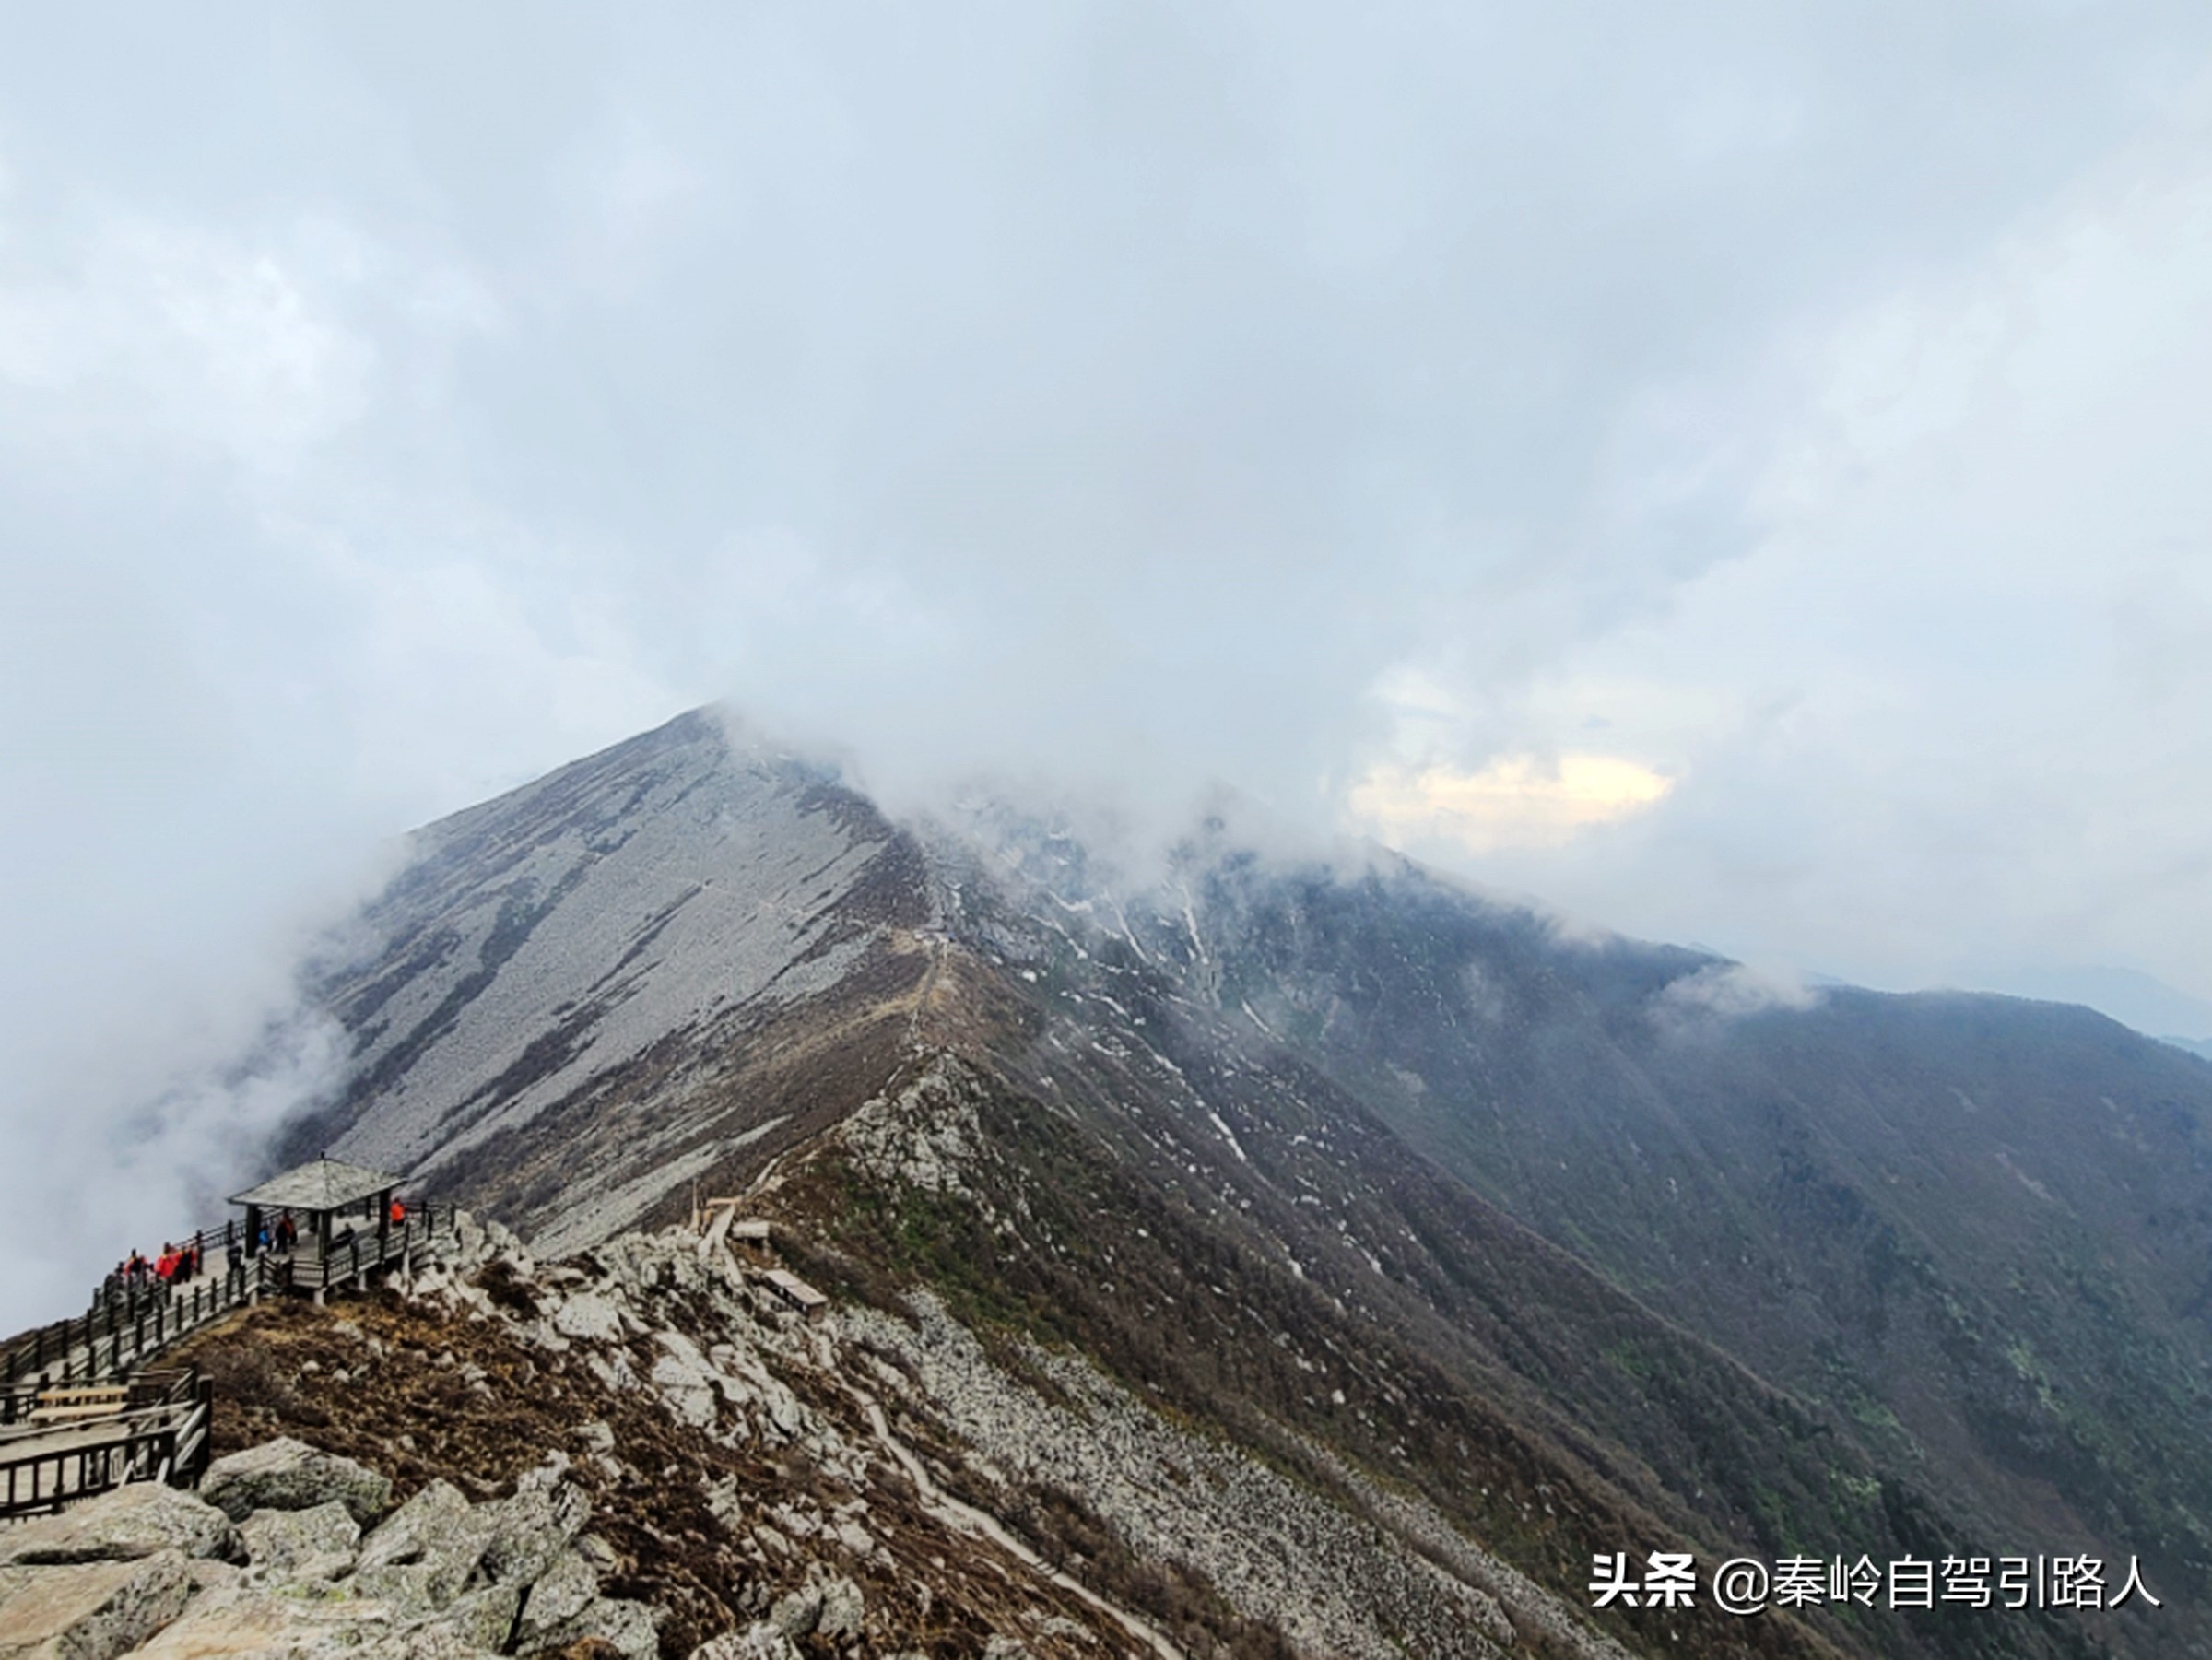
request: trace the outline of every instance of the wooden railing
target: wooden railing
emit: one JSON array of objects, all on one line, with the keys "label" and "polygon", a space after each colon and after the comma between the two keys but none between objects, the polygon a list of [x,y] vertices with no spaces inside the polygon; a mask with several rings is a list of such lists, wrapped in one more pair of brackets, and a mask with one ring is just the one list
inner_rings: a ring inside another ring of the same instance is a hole
[{"label": "wooden railing", "polygon": [[0,1521],[57,1509],[68,1502],[134,1481],[157,1480],[194,1486],[208,1463],[213,1387],[194,1366],[142,1374],[128,1387],[121,1410],[84,1421],[36,1422],[36,1407],[24,1415],[33,1420],[0,1430]]},{"label": "wooden railing", "polygon": [[[266,1251],[248,1256],[235,1230],[205,1230],[190,1242],[201,1251],[201,1273],[182,1284],[149,1280],[113,1282],[103,1288],[86,1314],[23,1334],[0,1353],[0,1427],[14,1421],[19,1382],[79,1383],[124,1377],[202,1324],[265,1293],[291,1289],[325,1289],[360,1281],[365,1274],[407,1254],[436,1255],[453,1237],[453,1207],[424,1204],[410,1209],[404,1224],[386,1232],[366,1230],[322,1257],[311,1239],[285,1255]],[[241,1254],[234,1263],[229,1253],[234,1242]]]}]

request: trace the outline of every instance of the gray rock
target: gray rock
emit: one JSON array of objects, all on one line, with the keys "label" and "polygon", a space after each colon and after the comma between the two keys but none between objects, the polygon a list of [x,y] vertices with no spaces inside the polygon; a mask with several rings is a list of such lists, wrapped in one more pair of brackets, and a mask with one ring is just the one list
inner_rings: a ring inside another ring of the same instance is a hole
[{"label": "gray rock", "polygon": [[486,1519],[474,1513],[466,1499],[450,1484],[441,1480],[430,1483],[403,1504],[362,1542],[353,1582],[363,1594],[388,1602],[406,1618],[446,1608],[462,1591],[479,1564],[491,1533]]},{"label": "gray rock", "polygon": [[228,1586],[236,1583],[241,1579],[244,1571],[229,1562],[196,1558],[188,1562],[196,1594]]},{"label": "gray rock", "polygon": [[824,1597],[820,1586],[810,1583],[776,1599],[771,1607],[770,1621],[776,1629],[794,1641],[806,1637],[815,1630],[822,1612]]},{"label": "gray rock", "polygon": [[256,1660],[312,1660],[342,1654],[352,1660],[407,1660],[437,1654],[451,1660],[475,1660],[484,1652],[442,1637],[408,1646],[413,1633],[403,1631],[387,1607],[372,1600],[340,1595],[304,1595],[239,1580],[198,1595],[179,1619],[130,1655],[128,1660],[210,1660],[214,1656],[240,1656]]},{"label": "gray rock", "polygon": [[513,1633],[524,1594],[522,1588],[512,1585],[493,1585],[476,1590],[457,1598],[440,1616],[410,1628],[408,1634],[424,1640],[451,1639],[465,1648],[500,1653]]},{"label": "gray rock", "polygon": [[340,1501],[358,1523],[368,1527],[390,1505],[390,1480],[357,1462],[286,1437],[219,1459],[210,1466],[201,1483],[201,1498],[238,1522],[260,1509],[303,1511],[332,1501]]},{"label": "gray rock", "polygon": [[353,1571],[361,1529],[342,1503],[335,1500],[301,1511],[260,1510],[250,1515],[241,1528],[253,1568],[290,1582],[307,1583],[337,1579]]},{"label": "gray rock", "polygon": [[71,1507],[61,1513],[0,1532],[0,1565],[58,1565],[95,1561],[140,1560],[171,1548],[190,1559],[243,1560],[244,1550],[238,1527],[221,1512],[189,1494],[153,1481],[128,1485]]},{"label": "gray rock", "polygon": [[530,1586],[524,1603],[517,1637],[526,1645],[538,1642],[581,1614],[598,1595],[598,1578],[589,1563],[575,1551],[566,1551]]},{"label": "gray rock", "polygon": [[535,1582],[561,1558],[590,1520],[590,1502],[579,1489],[564,1484],[548,1489],[533,1487],[518,1491],[513,1497],[477,1509],[488,1536],[481,1559],[484,1570],[496,1583],[521,1585]]},{"label": "gray rock", "polygon": [[725,1633],[695,1649],[688,1660],[800,1660],[799,1652],[788,1637],[771,1624],[764,1621],[757,1623],[744,1631]]},{"label": "gray rock", "polygon": [[136,1648],[182,1613],[195,1589],[186,1557],[180,1551],[165,1550],[143,1559],[90,1561],[64,1566],[11,1570],[0,1601],[0,1660],[110,1660]]},{"label": "gray rock", "polygon": [[618,1312],[612,1302],[597,1292],[584,1291],[571,1297],[562,1302],[553,1315],[551,1324],[563,1336],[602,1342],[612,1342],[619,1339],[623,1330]]},{"label": "gray rock", "polygon": [[[484,1649],[469,1643],[450,1632],[416,1627],[397,1635],[382,1637],[359,1649],[346,1648],[335,1652],[346,1654],[347,1660],[496,1660],[499,1651]],[[308,1660],[315,1652],[311,1650],[308,1655],[298,1656],[298,1660]],[[286,1660],[295,1660],[290,1651],[285,1651]]]},{"label": "gray rock", "polygon": [[598,1573],[611,1572],[620,1566],[621,1559],[610,1545],[597,1535],[586,1534],[575,1541],[575,1548]]},{"label": "gray rock", "polygon": [[865,1604],[860,1587],[850,1578],[840,1576],[822,1584],[819,1613],[814,1627],[815,1635],[841,1643],[862,1636]]},{"label": "gray rock", "polygon": [[589,1638],[598,1638],[614,1647],[626,1660],[657,1660],[659,1611],[642,1603],[623,1599],[596,1597],[577,1615],[552,1631],[540,1641],[547,1647],[565,1647]]},{"label": "gray rock", "polygon": [[385,1606],[396,1620],[411,1623],[429,1619],[450,1605],[459,1589],[448,1577],[420,1563],[406,1563],[359,1571],[344,1583],[348,1592]]},{"label": "gray rock", "polygon": [[567,1453],[558,1448],[547,1451],[542,1463],[519,1478],[517,1481],[518,1491],[540,1489],[551,1490],[560,1486],[572,1463]]}]

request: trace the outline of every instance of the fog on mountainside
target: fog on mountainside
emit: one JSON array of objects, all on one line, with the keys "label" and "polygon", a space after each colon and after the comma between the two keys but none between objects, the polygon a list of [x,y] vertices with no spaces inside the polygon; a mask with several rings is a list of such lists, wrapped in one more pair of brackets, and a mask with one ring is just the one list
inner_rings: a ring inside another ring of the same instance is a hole
[{"label": "fog on mountainside", "polygon": [[[372,1465],[393,1514],[227,1516],[158,1495],[197,1554],[0,1528],[0,1659],[66,1569],[174,1660],[240,1643],[429,1660],[2212,1660],[2212,7],[2198,0],[1521,6],[1441,0],[558,7],[393,0],[374,7],[18,8],[0,65],[0,1281],[1,1437],[85,1409],[74,1365],[120,1374],[181,1353],[218,1384],[227,1454]],[[453,1246],[355,1299],[225,1301],[103,1273],[211,1220],[248,1182],[326,1151],[438,1207]],[[1674,1557],[1794,1565],[1794,1593],[1745,1618],[1671,1595]],[[1852,1564],[1931,1565],[1952,1594],[1895,1607]],[[1981,1559],[2034,1565],[2033,1597],[1971,1597]]]},{"label": "fog on mountainside", "polygon": [[1489,9],[1415,2],[1356,18],[1317,6],[947,7],[860,27],[843,11],[681,6],[646,18],[493,6],[154,13],[124,36],[65,7],[28,13],[0,64],[0,741],[6,762],[0,1060],[8,1151],[0,1305],[29,1320],[129,1246],[197,1218],[273,1119],[330,1082],[329,1030],[292,994],[307,941],[382,887],[385,840],[718,695],[844,767],[896,818],[974,771],[1106,798],[1147,834],[1171,839],[1223,781],[1315,842],[1347,832],[1642,936],[1703,939],[1759,968],[1901,988],[1952,983],[2084,1000],[2013,978],[2053,964],[2125,964],[2201,999],[2206,642],[2204,74],[2212,12],[2174,0],[1925,8]]}]

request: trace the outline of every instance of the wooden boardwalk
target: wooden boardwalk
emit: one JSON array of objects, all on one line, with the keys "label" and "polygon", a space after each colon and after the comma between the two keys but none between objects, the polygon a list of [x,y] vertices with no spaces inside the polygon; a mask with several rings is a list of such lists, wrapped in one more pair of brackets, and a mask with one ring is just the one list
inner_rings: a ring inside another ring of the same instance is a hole
[{"label": "wooden boardwalk", "polygon": [[25,1333],[0,1350],[0,1522],[57,1510],[71,1501],[136,1480],[194,1484],[206,1462],[212,1391],[195,1368],[157,1372],[150,1364],[184,1337],[230,1312],[272,1295],[312,1295],[319,1303],[331,1290],[369,1284],[375,1275],[440,1257],[455,1238],[453,1209],[424,1205],[391,1229],[362,1230],[322,1246],[306,1237],[293,1252],[231,1254],[237,1230],[206,1230],[195,1239],[202,1272],[181,1284],[149,1280],[105,1287],[84,1316]]},{"label": "wooden boardwalk", "polygon": [[[125,1388],[106,1412],[58,1421],[43,1419],[45,1411],[77,1412],[83,1391],[29,1388],[6,1392],[18,1421],[0,1430],[0,1522],[55,1511],[71,1501],[134,1481],[159,1480],[180,1485],[194,1485],[208,1461],[213,1386],[194,1367],[146,1374]],[[59,1401],[54,1407],[41,1407],[41,1401]]]},{"label": "wooden boardwalk", "polygon": [[[309,1239],[289,1254],[268,1252],[230,1261],[229,1243],[235,1232],[208,1229],[194,1239],[203,1266],[196,1277],[178,1285],[157,1281],[104,1289],[85,1315],[23,1334],[0,1352],[0,1388],[19,1383],[83,1383],[124,1380],[192,1332],[225,1313],[270,1294],[310,1293],[319,1301],[331,1290],[367,1283],[372,1276],[408,1263],[436,1259],[453,1240],[452,1207],[424,1205],[389,1233],[363,1230],[319,1254]],[[0,1395],[0,1428],[9,1423],[7,1400]]]}]

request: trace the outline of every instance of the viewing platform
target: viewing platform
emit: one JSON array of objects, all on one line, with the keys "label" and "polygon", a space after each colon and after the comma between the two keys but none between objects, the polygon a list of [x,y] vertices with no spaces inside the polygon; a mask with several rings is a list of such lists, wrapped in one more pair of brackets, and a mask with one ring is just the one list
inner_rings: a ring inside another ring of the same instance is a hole
[{"label": "viewing platform", "polygon": [[218,1317],[270,1295],[305,1295],[321,1304],[334,1289],[369,1286],[379,1274],[404,1274],[443,1254],[457,1237],[453,1207],[394,1204],[398,1178],[325,1158],[287,1171],[233,1198],[243,1217],[171,1243],[155,1264],[137,1256],[107,1278],[86,1314],[21,1335],[0,1350],[0,1520],[46,1512],[132,1481],[152,1480],[192,1486],[206,1466],[212,1387],[194,1368],[160,1372],[151,1365],[164,1351]]},{"label": "viewing platform", "polygon": [[430,1208],[425,1206],[418,1213],[394,1207],[398,1177],[324,1157],[277,1175],[229,1201],[243,1208],[242,1240],[248,1260],[264,1260],[275,1254],[282,1264],[279,1289],[311,1294],[319,1304],[332,1289],[364,1282],[370,1274],[394,1266],[406,1272],[416,1251],[431,1249]]},{"label": "viewing platform", "polygon": [[455,1238],[453,1207],[420,1204],[393,1211],[398,1178],[324,1158],[285,1172],[232,1199],[245,1216],[177,1242],[175,1254],[184,1265],[168,1279],[152,1273],[111,1275],[85,1314],[21,1335],[0,1351],[0,1386],[122,1383],[180,1339],[213,1319],[267,1295],[303,1294],[321,1303],[335,1289],[369,1284],[378,1274],[411,1272],[416,1265],[441,1256]]}]

